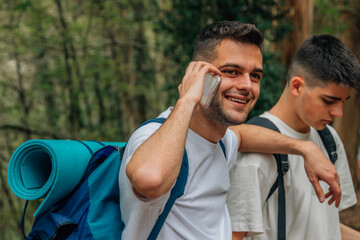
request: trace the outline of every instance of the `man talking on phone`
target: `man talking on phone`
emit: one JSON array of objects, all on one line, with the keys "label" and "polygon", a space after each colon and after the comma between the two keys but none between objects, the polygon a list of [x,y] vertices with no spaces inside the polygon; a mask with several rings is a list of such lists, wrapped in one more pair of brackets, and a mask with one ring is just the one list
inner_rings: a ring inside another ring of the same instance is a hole
[{"label": "man talking on phone", "polygon": [[[335,204],[339,205],[341,193],[338,176],[334,167],[317,146],[311,142],[295,140],[269,130],[254,126],[240,126],[229,128],[244,122],[257,101],[260,90],[260,82],[263,75],[261,46],[263,39],[261,32],[253,25],[229,21],[223,21],[206,26],[198,35],[195,41],[193,60],[188,66],[179,88],[179,98],[174,106],[161,113],[158,117],[167,118],[163,124],[153,122],[138,128],[128,141],[119,175],[122,219],[125,225],[122,239],[147,239],[164,207],[178,176],[185,151],[188,159],[188,174],[183,196],[177,199],[171,209],[156,239],[231,239],[232,235],[230,218],[226,205],[226,194],[229,188],[229,170],[235,163],[238,151],[274,152],[298,154],[303,156],[308,175],[321,202],[325,200],[318,181],[323,180],[329,183]],[[221,83],[208,107],[200,103],[203,93],[205,75],[220,76]]]}]

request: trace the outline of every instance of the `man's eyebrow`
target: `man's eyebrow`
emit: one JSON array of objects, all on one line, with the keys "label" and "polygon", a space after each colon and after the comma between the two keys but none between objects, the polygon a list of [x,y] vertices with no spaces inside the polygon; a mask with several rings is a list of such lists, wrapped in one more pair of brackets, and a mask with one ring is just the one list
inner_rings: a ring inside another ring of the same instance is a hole
[{"label": "man's eyebrow", "polygon": [[259,68],[255,68],[254,71],[254,72],[258,72],[263,74],[264,73],[263,69]]},{"label": "man's eyebrow", "polygon": [[[325,98],[329,98],[333,100],[342,101],[342,99],[337,97],[327,95],[323,94],[322,96],[327,97]],[[351,96],[349,96],[344,100],[348,100]]]},{"label": "man's eyebrow", "polygon": [[228,67],[232,67],[237,68],[242,70],[243,69],[245,68],[241,66],[240,65],[227,63],[228,64],[226,64],[219,66],[219,70],[220,69]]},{"label": "man's eyebrow", "polygon": [[[219,70],[221,70],[223,68],[230,67],[237,68],[241,70],[242,70],[246,69],[242,66],[235,64],[226,64],[219,66]],[[252,70],[255,72],[258,72],[263,74],[263,69],[260,68],[256,68]]]}]

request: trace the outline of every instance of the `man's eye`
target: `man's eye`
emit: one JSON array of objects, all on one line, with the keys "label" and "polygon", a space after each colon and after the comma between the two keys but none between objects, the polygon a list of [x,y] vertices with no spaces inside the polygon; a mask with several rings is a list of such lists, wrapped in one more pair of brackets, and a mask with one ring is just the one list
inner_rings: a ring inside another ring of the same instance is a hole
[{"label": "man's eye", "polygon": [[230,77],[237,77],[239,75],[238,71],[229,69],[225,70],[223,70],[221,71],[223,75]]},{"label": "man's eye", "polygon": [[254,78],[260,80],[261,79],[261,75],[256,73],[252,73],[250,74],[251,78]]},{"label": "man's eye", "polygon": [[330,99],[330,101],[326,99],[323,99],[323,102],[328,105],[330,105],[334,103],[334,101],[331,101]]}]

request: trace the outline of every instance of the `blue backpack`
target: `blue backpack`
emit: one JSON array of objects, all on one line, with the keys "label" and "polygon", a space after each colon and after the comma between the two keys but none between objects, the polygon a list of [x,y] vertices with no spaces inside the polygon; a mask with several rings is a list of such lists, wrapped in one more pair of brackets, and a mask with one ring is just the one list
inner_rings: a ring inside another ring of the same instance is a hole
[{"label": "blue backpack", "polygon": [[[35,218],[31,231],[26,238],[25,232],[23,238],[31,239],[120,239],[124,228],[124,224],[121,219],[120,204],[120,197],[118,183],[118,176],[125,147],[105,146],[92,154],[89,164],[81,181],[70,194],[55,204],[49,209]],[[172,206],[177,198],[183,195],[188,173],[188,163],[186,151],[185,151],[181,168],[175,185],[171,191],[170,197],[149,236],[148,239],[155,239],[160,231],[163,224]],[[158,118],[145,122],[141,126],[151,122],[157,122],[162,124],[165,120],[164,118]],[[28,201],[25,204],[22,220],[22,227],[24,232],[24,218]]]},{"label": "blue backpack", "polygon": [[[120,204],[120,196],[118,182],[118,176],[125,147],[105,146],[91,155],[90,161],[85,173],[80,182],[71,193],[44,212],[36,216],[30,233],[26,236],[24,232],[24,218],[28,201],[26,201],[22,218],[22,225],[24,238],[31,240],[36,239],[102,239],[121,239],[124,225],[121,219]],[[185,150],[181,167],[177,180],[171,191],[169,199],[147,239],[152,240],[156,239],[176,199],[183,195],[188,175],[188,160],[186,150]],[[151,122],[163,123],[165,118],[156,118],[143,123],[140,127]],[[219,143],[226,158],[225,147],[221,140]]]}]

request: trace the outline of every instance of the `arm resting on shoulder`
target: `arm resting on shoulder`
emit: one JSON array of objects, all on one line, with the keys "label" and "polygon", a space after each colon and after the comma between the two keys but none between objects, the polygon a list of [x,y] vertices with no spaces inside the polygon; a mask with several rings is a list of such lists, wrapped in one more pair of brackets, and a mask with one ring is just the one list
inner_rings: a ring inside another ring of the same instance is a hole
[{"label": "arm resting on shoulder", "polygon": [[359,240],[360,238],[360,232],[345,225],[341,223],[340,222],[341,238],[343,240]]},{"label": "arm resting on shoulder", "polygon": [[[245,124],[242,125],[230,127],[238,135],[239,141],[239,151],[244,152],[282,153],[295,154],[303,156],[305,169],[310,182],[311,182],[316,192],[320,202],[324,202],[325,198],[332,196],[328,203],[331,204],[335,201],[336,208],[339,206],[341,198],[341,192],[339,178],[335,167],[317,145],[310,141],[297,140],[268,129],[263,127]],[[329,184],[330,188],[329,192],[325,195],[319,183],[319,180],[325,181]]]}]

